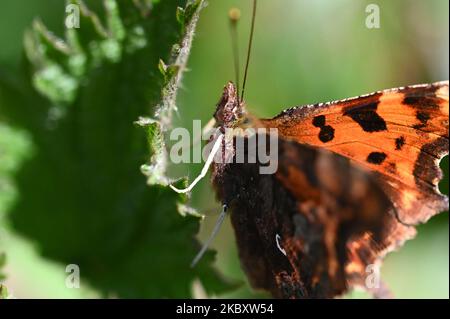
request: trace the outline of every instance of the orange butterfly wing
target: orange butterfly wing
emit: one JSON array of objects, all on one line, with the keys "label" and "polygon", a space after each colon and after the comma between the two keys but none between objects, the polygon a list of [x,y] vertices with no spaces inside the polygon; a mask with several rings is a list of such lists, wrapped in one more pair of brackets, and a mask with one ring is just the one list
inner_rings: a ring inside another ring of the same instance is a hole
[{"label": "orange butterfly wing", "polygon": [[[387,253],[402,245],[404,241],[413,238],[417,230],[412,225],[426,221],[432,216],[449,208],[448,198],[439,192],[438,185],[443,176],[438,163],[449,151],[449,85],[447,81],[430,84],[420,85],[381,91],[350,99],[289,109],[272,119],[260,120],[264,127],[277,128],[281,137],[303,144],[309,144],[332,151],[346,157],[371,172],[391,201],[396,211],[396,216],[389,214],[384,222],[384,236],[375,239],[370,231],[347,242],[349,260],[345,268],[349,286],[360,286],[367,289],[367,265],[378,265]],[[376,297],[389,297],[389,291],[382,286],[372,290]],[[294,177],[283,181],[286,187],[291,187]]]},{"label": "orange butterfly wing", "polygon": [[261,120],[264,127],[277,128],[281,137],[302,143],[317,146],[345,156],[370,171],[374,172],[382,187],[391,199],[397,211],[398,217],[404,224],[416,224],[427,220],[436,213],[448,209],[448,198],[439,192],[438,185],[443,176],[439,166],[439,161],[449,151],[449,100],[448,81],[430,84],[418,85],[381,91],[350,99],[289,109],[272,119]]}]

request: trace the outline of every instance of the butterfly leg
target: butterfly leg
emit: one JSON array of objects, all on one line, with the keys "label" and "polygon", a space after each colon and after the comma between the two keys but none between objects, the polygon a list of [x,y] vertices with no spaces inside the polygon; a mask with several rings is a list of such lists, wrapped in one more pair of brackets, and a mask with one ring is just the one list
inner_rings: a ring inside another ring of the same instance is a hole
[{"label": "butterfly leg", "polygon": [[215,238],[219,231],[227,214],[228,206],[227,204],[223,204],[221,213],[220,214],[212,232],[210,236],[206,242],[203,245],[201,249],[194,259],[191,264],[191,267],[194,267],[202,257],[209,247],[213,239]]}]

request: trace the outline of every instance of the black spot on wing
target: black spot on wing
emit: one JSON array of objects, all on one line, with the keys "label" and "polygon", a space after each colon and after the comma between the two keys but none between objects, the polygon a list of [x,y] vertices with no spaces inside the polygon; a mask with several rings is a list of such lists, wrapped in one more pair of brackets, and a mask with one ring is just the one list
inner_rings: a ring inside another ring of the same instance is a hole
[{"label": "black spot on wing", "polygon": [[326,121],[326,119],[324,115],[320,115],[315,117],[314,116],[312,123],[315,127],[319,127],[320,131],[318,136],[320,141],[324,143],[328,142],[334,139],[334,133],[335,131],[333,127],[329,125],[325,125]]},{"label": "black spot on wing", "polygon": [[326,125],[322,127],[319,133],[319,139],[324,143],[328,142],[334,139],[334,133],[335,131],[333,127],[329,125]]},{"label": "black spot on wing", "polygon": [[415,107],[422,108],[426,108],[439,109],[439,105],[437,102],[437,98],[433,95],[429,95],[431,96],[406,96],[403,100],[403,104],[404,104]]},{"label": "black spot on wing", "polygon": [[351,117],[354,121],[358,123],[364,131],[369,132],[374,132],[383,131],[387,130],[386,123],[383,118],[379,116],[376,112],[379,100],[363,105],[352,106],[350,107],[344,108],[344,112],[343,115]]},{"label": "black spot on wing", "polygon": [[422,122],[426,123],[430,118],[430,115],[428,113],[419,111],[418,113],[417,111],[416,118],[418,119]]},{"label": "black spot on wing", "polygon": [[396,138],[395,143],[395,149],[397,150],[401,150],[403,146],[405,143],[405,138],[403,136],[399,136],[401,137]]},{"label": "black spot on wing", "polygon": [[417,111],[416,113],[416,117],[420,122],[419,124],[415,124],[413,127],[413,128],[418,129],[422,128],[426,126],[428,121],[430,118],[430,114],[426,112],[422,111]]},{"label": "black spot on wing", "polygon": [[381,152],[372,152],[368,155],[367,160],[367,162],[378,165],[382,163],[386,158],[387,156],[385,153]]},{"label": "black spot on wing", "polygon": [[321,115],[314,117],[312,123],[315,127],[321,127],[325,125],[325,117],[324,115]]}]

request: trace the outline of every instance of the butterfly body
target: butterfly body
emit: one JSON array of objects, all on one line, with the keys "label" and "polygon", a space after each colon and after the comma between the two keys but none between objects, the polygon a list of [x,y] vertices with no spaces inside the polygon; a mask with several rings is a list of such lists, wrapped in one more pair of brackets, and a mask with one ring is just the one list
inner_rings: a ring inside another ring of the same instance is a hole
[{"label": "butterfly body", "polygon": [[[270,291],[275,298],[331,298],[343,293],[353,286],[366,286],[367,265],[379,265],[384,255],[415,235],[414,225],[448,208],[448,198],[439,193],[437,186],[442,174],[437,164],[444,154],[448,154],[448,82],[382,91],[351,99],[290,109],[271,119],[259,119],[246,112],[244,102],[239,100],[234,85],[228,82],[214,115],[218,126],[217,134],[224,134],[226,128],[274,128],[278,130],[278,170],[273,174],[260,174],[261,163],[235,163],[231,160],[236,156],[235,136],[223,139],[222,157],[228,157],[228,161],[213,164],[212,180],[219,199],[230,207],[241,263],[253,287]],[[256,132],[256,139],[264,137]]]}]

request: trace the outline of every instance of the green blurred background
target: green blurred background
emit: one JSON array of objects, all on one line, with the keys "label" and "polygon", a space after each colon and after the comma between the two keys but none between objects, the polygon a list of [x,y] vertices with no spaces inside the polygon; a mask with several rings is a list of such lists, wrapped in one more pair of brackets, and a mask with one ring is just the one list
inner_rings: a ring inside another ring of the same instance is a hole
[{"label": "green blurred background", "polygon": [[[344,98],[387,88],[449,79],[449,4],[447,0],[402,0],[398,1],[318,0],[259,0],[253,52],[245,98],[250,110],[260,117],[274,116],[287,107]],[[191,128],[193,119],[201,119],[204,123],[208,121],[220,96],[223,85],[234,77],[227,11],[234,5],[242,10],[242,18],[239,27],[242,63],[247,42],[251,12],[251,1],[210,0],[200,19],[189,63],[189,72],[185,73],[182,90],[178,98],[178,112],[175,125]],[[382,276],[397,298],[449,298],[449,232],[448,213],[443,213],[418,228],[418,238],[409,242],[399,251],[388,256],[382,269]],[[97,293],[89,289],[67,289],[64,285],[65,274],[59,265],[39,257],[32,243],[4,229],[0,236],[0,244],[8,256],[6,284],[18,298],[33,297],[96,297]],[[63,31],[64,2],[57,0],[6,0],[0,2],[0,71],[11,72],[18,70],[22,52],[23,33],[31,24],[33,18],[39,15],[49,28],[61,35]],[[213,245],[217,250],[217,267],[229,277],[244,280],[245,276],[240,268],[231,227],[228,220]],[[208,181],[204,180],[193,192],[190,204],[206,215],[199,235],[202,240],[210,233],[220,208]],[[370,3],[378,4],[381,11],[381,29],[366,29],[366,7]],[[196,176],[202,165],[174,166],[170,172],[172,176]],[[246,286],[225,297],[244,297],[265,296],[253,292]],[[440,187],[448,195],[448,157],[442,163],[446,175]],[[365,294],[353,293],[349,297],[365,297]],[[86,1],[95,6],[98,2]]]}]

